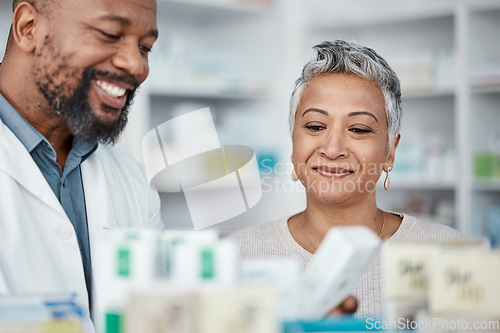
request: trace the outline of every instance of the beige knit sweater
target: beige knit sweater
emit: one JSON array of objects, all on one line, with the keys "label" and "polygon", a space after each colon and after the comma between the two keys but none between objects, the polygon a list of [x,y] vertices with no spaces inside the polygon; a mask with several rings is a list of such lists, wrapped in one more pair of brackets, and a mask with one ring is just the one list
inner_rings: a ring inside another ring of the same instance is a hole
[{"label": "beige knit sweater", "polygon": [[[299,261],[304,269],[313,256],[313,255],[301,247],[292,236],[287,224],[288,218],[284,218],[279,220],[254,227],[247,228],[236,232],[228,237],[238,244],[240,259],[270,259],[293,258]],[[377,316],[382,315],[382,298],[385,293],[384,272],[381,266],[381,257],[382,248],[374,258],[364,274],[360,279],[352,293],[358,300],[358,310],[355,315],[362,317]],[[445,241],[463,237],[456,230],[440,224],[423,222],[411,216],[400,214],[403,218],[401,225],[391,239],[401,239],[435,241]]]}]

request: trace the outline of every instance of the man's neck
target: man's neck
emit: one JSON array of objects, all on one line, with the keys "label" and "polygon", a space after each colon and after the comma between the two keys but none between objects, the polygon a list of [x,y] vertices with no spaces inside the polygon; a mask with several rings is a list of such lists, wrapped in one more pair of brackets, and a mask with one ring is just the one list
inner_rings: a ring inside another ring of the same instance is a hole
[{"label": "man's neck", "polygon": [[55,111],[50,110],[46,102],[40,95],[36,87],[28,85],[21,90],[15,85],[19,82],[19,78],[10,81],[11,85],[7,83],[8,73],[4,73],[5,66],[0,66],[0,92],[4,97],[40,134],[44,136],[54,149],[57,155],[57,163],[64,169],[65,162],[72,146],[73,136],[66,123],[65,119],[61,117],[48,116]]},{"label": "man's neck", "polygon": [[72,147],[73,136],[68,127],[64,118],[60,117],[49,117],[45,115],[45,112],[36,107],[30,110],[31,112],[24,114],[20,111],[20,112],[37,131],[44,136],[56,152],[57,158],[57,163],[64,169],[65,162]]}]

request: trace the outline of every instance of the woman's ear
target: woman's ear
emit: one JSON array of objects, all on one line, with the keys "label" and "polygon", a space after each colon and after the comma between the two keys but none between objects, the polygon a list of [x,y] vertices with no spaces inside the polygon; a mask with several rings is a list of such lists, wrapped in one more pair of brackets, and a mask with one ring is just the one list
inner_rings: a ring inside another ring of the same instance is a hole
[{"label": "woman's ear", "polygon": [[400,140],[401,135],[399,133],[398,135],[394,141],[394,142],[390,148],[387,156],[385,165],[391,166],[392,167],[394,163],[395,157],[395,152]]},{"label": "woman's ear", "polygon": [[30,53],[34,52],[36,48],[36,34],[38,29],[37,25],[39,21],[39,13],[34,6],[27,2],[21,2],[16,8],[13,15],[12,32],[13,41],[17,46],[17,47],[25,52]]}]

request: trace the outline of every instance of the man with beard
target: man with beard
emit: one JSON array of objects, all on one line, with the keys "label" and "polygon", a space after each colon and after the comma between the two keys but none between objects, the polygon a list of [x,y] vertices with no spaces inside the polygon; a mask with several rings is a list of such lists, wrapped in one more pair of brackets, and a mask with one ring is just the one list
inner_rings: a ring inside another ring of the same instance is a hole
[{"label": "man with beard", "polygon": [[111,144],[116,142],[126,123],[128,111],[136,89],[149,75],[148,56],[158,35],[156,21],[156,0],[13,0],[13,19],[5,56],[0,66],[0,295],[33,294],[75,292],[83,306],[91,305],[92,275],[91,259],[97,255],[91,245],[96,238],[105,237],[109,229],[124,227],[163,228],[159,213],[160,204],[158,194],[150,189],[144,171],[130,155]]}]

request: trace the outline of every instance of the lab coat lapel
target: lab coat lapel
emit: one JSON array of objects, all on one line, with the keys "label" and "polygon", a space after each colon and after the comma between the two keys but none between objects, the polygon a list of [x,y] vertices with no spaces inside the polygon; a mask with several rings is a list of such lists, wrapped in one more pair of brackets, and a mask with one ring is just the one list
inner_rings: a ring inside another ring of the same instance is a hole
[{"label": "lab coat lapel", "polygon": [[45,203],[66,219],[68,218],[62,206],[58,200],[38,167],[25,147],[11,131],[0,121],[0,170],[12,178],[21,186],[31,193],[37,198]]},{"label": "lab coat lapel", "polygon": [[106,235],[108,231],[117,227],[115,208],[112,203],[108,182],[106,177],[100,157],[102,148],[100,146],[89,158],[82,163],[81,168],[84,191],[87,211],[87,217],[91,242],[98,237]]}]

